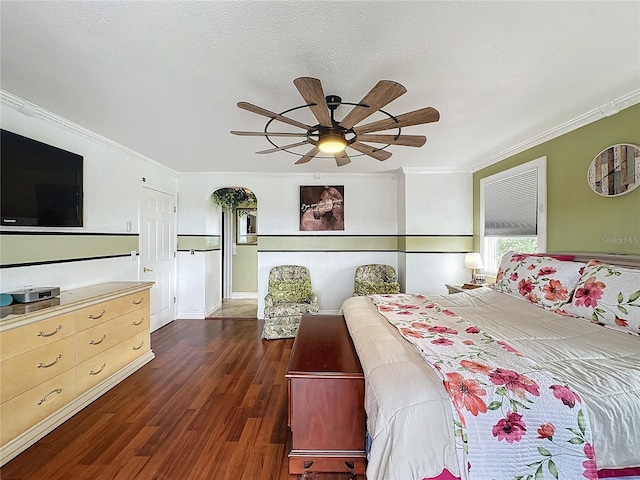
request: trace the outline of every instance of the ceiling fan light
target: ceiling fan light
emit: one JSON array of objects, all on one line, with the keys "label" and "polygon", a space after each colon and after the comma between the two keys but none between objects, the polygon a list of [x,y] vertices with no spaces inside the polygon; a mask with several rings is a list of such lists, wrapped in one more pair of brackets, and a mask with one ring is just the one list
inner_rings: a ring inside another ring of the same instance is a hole
[{"label": "ceiling fan light", "polygon": [[336,153],[340,152],[344,150],[347,144],[347,142],[343,136],[338,134],[326,134],[321,137],[318,142],[318,148],[324,153]]}]

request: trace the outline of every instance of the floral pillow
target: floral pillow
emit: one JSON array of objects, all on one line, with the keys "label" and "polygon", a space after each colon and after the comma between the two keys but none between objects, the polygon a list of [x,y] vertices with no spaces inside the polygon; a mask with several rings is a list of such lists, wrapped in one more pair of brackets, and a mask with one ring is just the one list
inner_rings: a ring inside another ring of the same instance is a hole
[{"label": "floral pillow", "polygon": [[564,308],[565,312],[611,328],[640,335],[640,270],[636,270],[602,263],[596,260],[590,260],[587,264],[577,286],[571,303]]},{"label": "floral pillow", "polygon": [[570,302],[575,288],[579,280],[584,263],[558,260],[551,257],[510,252],[503,257],[497,274],[496,281],[492,286],[495,290],[518,297],[522,297],[537,305],[552,310],[557,310]]}]

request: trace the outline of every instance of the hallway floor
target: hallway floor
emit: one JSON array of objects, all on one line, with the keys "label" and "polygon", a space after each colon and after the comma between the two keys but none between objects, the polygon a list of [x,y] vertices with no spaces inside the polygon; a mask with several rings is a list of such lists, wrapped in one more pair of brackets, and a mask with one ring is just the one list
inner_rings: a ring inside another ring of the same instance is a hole
[{"label": "hallway floor", "polygon": [[206,318],[256,318],[257,314],[257,299],[223,299],[222,307]]}]

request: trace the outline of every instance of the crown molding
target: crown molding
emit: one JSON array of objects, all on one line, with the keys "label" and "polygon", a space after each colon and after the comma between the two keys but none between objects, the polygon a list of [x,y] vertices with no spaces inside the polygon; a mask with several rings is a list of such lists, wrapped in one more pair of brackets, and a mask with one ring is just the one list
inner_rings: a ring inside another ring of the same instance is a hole
[{"label": "crown molding", "polygon": [[611,116],[619,112],[640,102],[640,88],[613,101],[607,103],[573,119],[532,138],[514,146],[478,163],[471,166],[470,172],[474,173],[480,170],[512,156],[558,137],[603,118]]},{"label": "crown molding", "polygon": [[36,105],[8,92],[0,89],[0,102],[4,105],[17,111],[27,116],[40,119],[80,135],[90,140],[121,152],[145,162],[153,166],[169,172],[172,176],[177,177],[179,172],[147,157],[133,150],[77,124]]},{"label": "crown molding", "polygon": [[402,167],[397,171],[396,176],[407,175],[430,174],[466,174],[473,173],[467,168],[458,168],[436,167]]},{"label": "crown molding", "polygon": [[215,176],[217,180],[222,177],[263,178],[297,178],[310,180],[333,179],[339,180],[347,178],[362,179],[388,179],[393,180],[397,178],[396,172],[391,173],[385,172],[377,173],[373,172],[367,173],[305,173],[283,172],[235,172],[212,171],[208,172],[183,172],[178,175],[179,178],[201,177],[208,175]]}]

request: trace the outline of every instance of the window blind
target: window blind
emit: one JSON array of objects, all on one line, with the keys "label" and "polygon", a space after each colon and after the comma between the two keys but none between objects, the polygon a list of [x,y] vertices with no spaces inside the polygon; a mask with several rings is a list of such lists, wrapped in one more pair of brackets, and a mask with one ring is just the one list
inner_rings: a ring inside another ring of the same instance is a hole
[{"label": "window blind", "polygon": [[536,168],[522,173],[488,183],[484,185],[484,236],[504,236],[508,237],[527,236],[537,236],[537,214],[538,194],[537,189],[538,181]]}]

